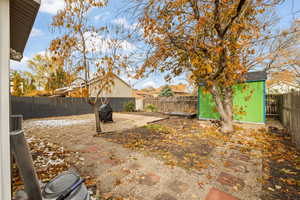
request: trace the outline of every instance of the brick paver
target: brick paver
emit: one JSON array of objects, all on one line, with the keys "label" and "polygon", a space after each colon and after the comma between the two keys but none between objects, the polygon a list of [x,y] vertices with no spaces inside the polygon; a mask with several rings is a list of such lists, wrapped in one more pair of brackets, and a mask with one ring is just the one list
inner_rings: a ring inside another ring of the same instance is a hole
[{"label": "brick paver", "polygon": [[160,181],[160,176],[155,175],[157,174],[151,173],[146,174],[142,175],[139,179],[139,183],[143,185],[152,186],[156,184]]},{"label": "brick paver", "polygon": [[103,161],[103,162],[112,166],[116,166],[121,164],[122,162],[120,160],[116,159],[111,159],[109,158]]},{"label": "brick paver", "polygon": [[218,182],[224,185],[226,185],[232,187],[236,187],[240,190],[242,190],[244,188],[245,184],[243,180],[237,177],[232,175],[225,172],[221,172],[218,178],[217,179]]},{"label": "brick paver", "polygon": [[215,188],[211,188],[208,194],[205,199],[206,200],[240,200],[236,198],[227,193],[221,191]]},{"label": "brick paver", "polygon": [[224,162],[224,167],[228,168],[236,172],[248,173],[246,172],[248,172],[247,167],[245,164],[236,160],[229,159]]},{"label": "brick paver", "polygon": [[250,156],[245,154],[234,152],[233,151],[229,157],[233,159],[236,159],[241,161],[248,162],[250,161]]},{"label": "brick paver", "polygon": [[164,194],[160,194],[156,196],[154,200],[178,200],[176,198],[171,195],[167,193],[162,193]]},{"label": "brick paver", "polygon": [[188,184],[178,180],[177,180],[170,182],[170,184],[168,186],[169,189],[176,193],[182,193],[187,191],[189,187],[189,185]]},{"label": "brick paver", "polygon": [[88,153],[95,153],[101,150],[96,146],[94,145],[90,146],[88,146],[85,148],[81,150],[81,152]]},{"label": "brick paver", "polygon": [[143,166],[138,163],[135,162],[129,165],[129,169],[134,170],[135,170],[139,169]]}]

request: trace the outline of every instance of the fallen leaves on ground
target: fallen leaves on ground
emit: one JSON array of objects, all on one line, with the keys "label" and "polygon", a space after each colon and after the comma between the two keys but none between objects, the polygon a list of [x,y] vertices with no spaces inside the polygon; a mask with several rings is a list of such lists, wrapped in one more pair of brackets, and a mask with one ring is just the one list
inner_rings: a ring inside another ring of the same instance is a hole
[{"label": "fallen leaves on ground", "polygon": [[263,161],[263,176],[262,183],[264,191],[265,191],[262,198],[267,200],[280,199],[289,200],[300,199],[300,178],[298,174],[300,174],[300,156],[299,151],[296,150],[295,145],[291,141],[291,139],[286,130],[282,129],[276,129],[276,132],[272,132],[273,128],[265,129],[267,128],[261,128],[259,129],[246,129],[235,133],[232,137],[232,142],[235,144],[240,144],[240,150],[252,153],[252,157],[264,160]]},{"label": "fallen leaves on ground", "polygon": [[[138,128],[116,134],[103,136],[114,142],[120,143],[128,148],[141,151],[151,155],[159,156],[168,164],[172,166],[179,166],[188,169],[202,170],[215,165],[209,155],[215,147],[228,147],[239,151],[250,156],[254,159],[263,159],[263,178],[258,180],[262,182],[264,190],[266,194],[263,199],[269,200],[278,199],[292,200],[296,199],[300,199],[300,177],[297,175],[300,174],[300,156],[295,148],[285,130],[279,131],[275,134],[263,127],[259,128],[252,126],[254,128],[245,128],[241,125],[236,125],[234,133],[230,134],[224,134],[219,132],[216,127],[208,125],[202,125],[206,123],[194,120],[179,118],[177,119],[171,118],[166,120],[140,128]],[[219,153],[219,158],[224,157],[227,151]]]},{"label": "fallen leaves on ground", "polygon": [[174,166],[179,166],[188,169],[194,169],[199,170],[208,168],[214,165],[214,163],[209,156],[210,154],[216,146],[222,145],[227,141],[229,141],[229,136],[218,132],[216,128],[208,126],[204,127],[198,120],[185,119],[181,118],[172,118],[147,125],[143,127],[122,132],[105,135],[102,136],[112,141],[122,144],[127,148],[141,151],[149,155],[156,156],[164,160],[167,165]]},{"label": "fallen leaves on ground", "polygon": [[[41,183],[46,183],[48,182],[61,173],[71,169],[73,165],[83,161],[80,161],[80,154],[77,152],[73,152],[65,150],[62,146],[33,137],[27,139],[28,144],[32,156],[33,162],[38,178]],[[20,175],[18,171],[18,167],[14,161],[12,168],[12,184],[13,192],[16,192],[18,190],[24,189],[23,182]],[[88,176],[84,177],[85,179],[85,183],[88,188],[93,187],[96,183],[95,178]],[[71,163],[70,160],[72,160],[77,163]]]}]

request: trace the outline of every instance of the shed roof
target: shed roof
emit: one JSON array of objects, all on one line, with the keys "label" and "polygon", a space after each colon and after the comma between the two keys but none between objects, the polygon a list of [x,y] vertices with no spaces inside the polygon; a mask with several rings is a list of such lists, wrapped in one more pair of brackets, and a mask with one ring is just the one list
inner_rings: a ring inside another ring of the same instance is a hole
[{"label": "shed roof", "polygon": [[22,56],[17,57],[12,57],[11,59],[17,60],[21,60],[25,47],[31,31],[33,25],[40,6],[40,0],[10,0],[10,43],[11,49],[12,49],[16,52]]},{"label": "shed roof", "polygon": [[[249,72],[245,74],[245,80],[246,82],[250,81],[248,82],[253,81],[263,81],[267,80],[267,73],[264,71],[251,71],[253,72]],[[206,84],[203,82],[198,85],[203,86]]]},{"label": "shed roof", "polygon": [[267,73],[264,71],[254,71],[252,72],[248,72],[245,76],[246,81],[259,81],[266,80],[267,78]]}]

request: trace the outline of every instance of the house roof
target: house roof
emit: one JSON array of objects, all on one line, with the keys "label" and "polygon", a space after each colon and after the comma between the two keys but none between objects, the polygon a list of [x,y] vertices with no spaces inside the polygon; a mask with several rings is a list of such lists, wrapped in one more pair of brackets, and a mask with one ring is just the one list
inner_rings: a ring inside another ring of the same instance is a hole
[{"label": "house roof", "polygon": [[142,98],[152,96],[152,94],[148,92],[144,91],[137,90],[133,90],[133,96],[137,98]]},{"label": "house roof", "polygon": [[[72,86],[68,87],[59,88],[55,90],[55,94],[62,95],[62,94],[66,94],[67,92],[71,92],[76,90],[82,87],[82,85],[70,85]],[[118,76],[114,74],[114,77],[118,79],[126,85],[131,88],[132,87]],[[96,82],[98,82],[96,81],[100,79],[96,77],[92,78],[88,83],[88,84],[92,84]]]},{"label": "house roof", "polygon": [[267,87],[270,88],[280,85],[285,85],[296,88],[300,88],[300,85],[299,87],[296,83],[287,81],[285,80],[281,80],[274,82],[273,83],[270,79],[268,82],[267,80]]},{"label": "house roof", "polygon": [[188,85],[184,84],[180,83],[182,84],[172,85],[169,86],[173,92],[178,93],[188,93],[187,90],[187,86]]},{"label": "house roof", "polygon": [[[113,74],[115,78],[116,78],[122,82],[129,87],[132,88],[129,84],[119,77],[118,75],[114,74]],[[89,81],[89,84],[91,84],[97,81],[98,81],[99,77],[97,76],[93,78]]]},{"label": "house roof", "polygon": [[[151,90],[134,90],[134,95],[139,98],[141,97],[145,97],[158,96],[162,90],[165,86],[162,86],[158,88],[154,88]],[[187,90],[187,85],[185,84],[179,83],[181,84],[173,85],[168,85],[175,94],[176,95],[183,95],[185,96],[190,94]]]},{"label": "house roof", "polygon": [[40,0],[10,0],[10,45],[14,52],[21,56],[12,56],[11,54],[11,59],[18,60],[19,62],[22,58],[23,53],[28,39],[33,25],[40,6]]}]

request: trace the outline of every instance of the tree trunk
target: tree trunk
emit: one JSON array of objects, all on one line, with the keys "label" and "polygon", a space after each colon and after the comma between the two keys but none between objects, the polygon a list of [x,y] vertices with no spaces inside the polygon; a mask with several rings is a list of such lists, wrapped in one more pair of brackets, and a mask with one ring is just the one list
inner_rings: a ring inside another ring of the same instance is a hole
[{"label": "tree trunk", "polygon": [[221,119],[221,132],[226,133],[234,132],[233,131],[233,115],[232,96],[232,88],[230,88],[224,89],[224,92],[221,92],[220,89],[215,86],[213,86],[210,90],[216,104],[217,110],[219,112]]},{"label": "tree trunk", "polygon": [[99,114],[99,104],[97,103],[96,102],[93,106],[92,104],[95,116],[96,128],[97,135],[98,134],[102,132],[101,125],[101,120]]},{"label": "tree trunk", "polygon": [[228,118],[228,119],[221,121],[221,126],[222,124],[221,128],[221,132],[225,133],[229,133],[233,132],[234,128],[233,130],[233,120]]}]

